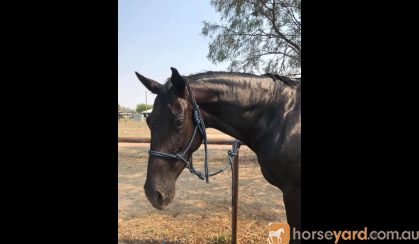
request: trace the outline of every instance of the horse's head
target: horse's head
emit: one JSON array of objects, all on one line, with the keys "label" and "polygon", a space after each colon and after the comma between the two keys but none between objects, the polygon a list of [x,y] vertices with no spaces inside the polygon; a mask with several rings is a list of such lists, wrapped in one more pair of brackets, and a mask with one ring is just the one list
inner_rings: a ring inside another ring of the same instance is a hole
[{"label": "horse's head", "polygon": [[[198,149],[202,141],[202,137],[198,133],[193,139],[190,148],[186,150],[189,143],[194,133],[194,126],[192,120],[192,106],[185,82],[176,69],[172,68],[172,75],[165,85],[163,85],[151,79],[144,77],[136,72],[136,75],[149,91],[157,95],[154,103],[152,112],[147,118],[147,123],[151,131],[151,139],[150,150],[174,155],[185,151],[184,158],[189,159],[194,151]],[[147,175],[146,181],[144,187],[146,196],[153,206],[158,209],[163,209],[172,201],[175,195],[175,184],[177,178],[185,167],[185,163],[180,160],[150,155],[148,160]]]}]

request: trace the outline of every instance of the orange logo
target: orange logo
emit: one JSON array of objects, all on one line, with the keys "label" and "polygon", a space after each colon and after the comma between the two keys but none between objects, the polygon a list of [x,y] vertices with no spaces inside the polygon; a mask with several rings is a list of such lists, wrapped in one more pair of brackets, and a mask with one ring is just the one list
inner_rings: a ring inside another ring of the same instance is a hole
[{"label": "orange logo", "polygon": [[268,240],[269,244],[288,244],[290,239],[290,228],[288,224],[286,223],[270,223],[268,226],[269,233]]}]

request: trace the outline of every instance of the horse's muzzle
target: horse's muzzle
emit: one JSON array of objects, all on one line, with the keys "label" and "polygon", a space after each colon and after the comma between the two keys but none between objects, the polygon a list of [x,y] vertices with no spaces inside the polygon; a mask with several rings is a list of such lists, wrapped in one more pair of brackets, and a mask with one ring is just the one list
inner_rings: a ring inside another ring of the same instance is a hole
[{"label": "horse's muzzle", "polygon": [[157,190],[147,186],[147,184],[145,184],[144,188],[146,197],[153,206],[154,207],[160,210],[162,210],[168,206],[171,202],[173,198],[168,194],[165,192],[161,190]]}]

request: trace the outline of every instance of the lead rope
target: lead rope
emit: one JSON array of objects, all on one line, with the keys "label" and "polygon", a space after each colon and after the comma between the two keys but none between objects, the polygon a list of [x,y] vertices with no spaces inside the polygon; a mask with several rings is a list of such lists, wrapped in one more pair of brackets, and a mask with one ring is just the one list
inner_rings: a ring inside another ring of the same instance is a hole
[{"label": "lead rope", "polygon": [[193,108],[193,122],[196,127],[197,127],[203,138],[204,150],[204,176],[207,183],[209,183],[209,178],[210,174],[209,173],[208,162],[207,137],[205,127],[206,129],[205,124],[202,118],[201,111],[200,113],[199,107],[193,95],[192,94],[191,89],[188,82],[185,81],[186,86],[190,95],[191,101]]},{"label": "lead rope", "polygon": [[233,177],[235,173],[233,169],[233,163],[234,157],[238,156],[237,155],[237,152],[240,147],[242,144],[242,142],[238,140],[237,140],[233,143],[232,148],[232,149],[228,151],[228,161],[229,159],[228,165],[229,163],[231,168],[232,174]]}]

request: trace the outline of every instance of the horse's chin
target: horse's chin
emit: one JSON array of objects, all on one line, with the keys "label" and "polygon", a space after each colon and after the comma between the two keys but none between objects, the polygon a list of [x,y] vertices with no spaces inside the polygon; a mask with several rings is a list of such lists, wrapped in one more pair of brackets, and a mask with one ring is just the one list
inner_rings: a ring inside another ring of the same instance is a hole
[{"label": "horse's chin", "polygon": [[152,206],[157,209],[160,210],[164,210],[170,203],[162,205],[160,205],[156,203],[151,202]]},{"label": "horse's chin", "polygon": [[153,199],[148,199],[152,206],[157,209],[159,210],[163,210],[169,206],[172,201],[172,199],[167,199],[166,201],[162,202],[156,201]]},{"label": "horse's chin", "polygon": [[165,209],[173,200],[174,198],[174,190],[172,193],[171,191],[167,192],[156,190],[154,189],[156,188],[151,188],[145,187],[145,194],[148,200],[152,205],[155,208],[161,210]]},{"label": "horse's chin", "polygon": [[166,199],[164,202],[156,201],[154,197],[154,199],[151,199],[146,195],[149,201],[153,207],[157,209],[162,210],[168,207],[168,206],[172,201],[172,199]]}]

